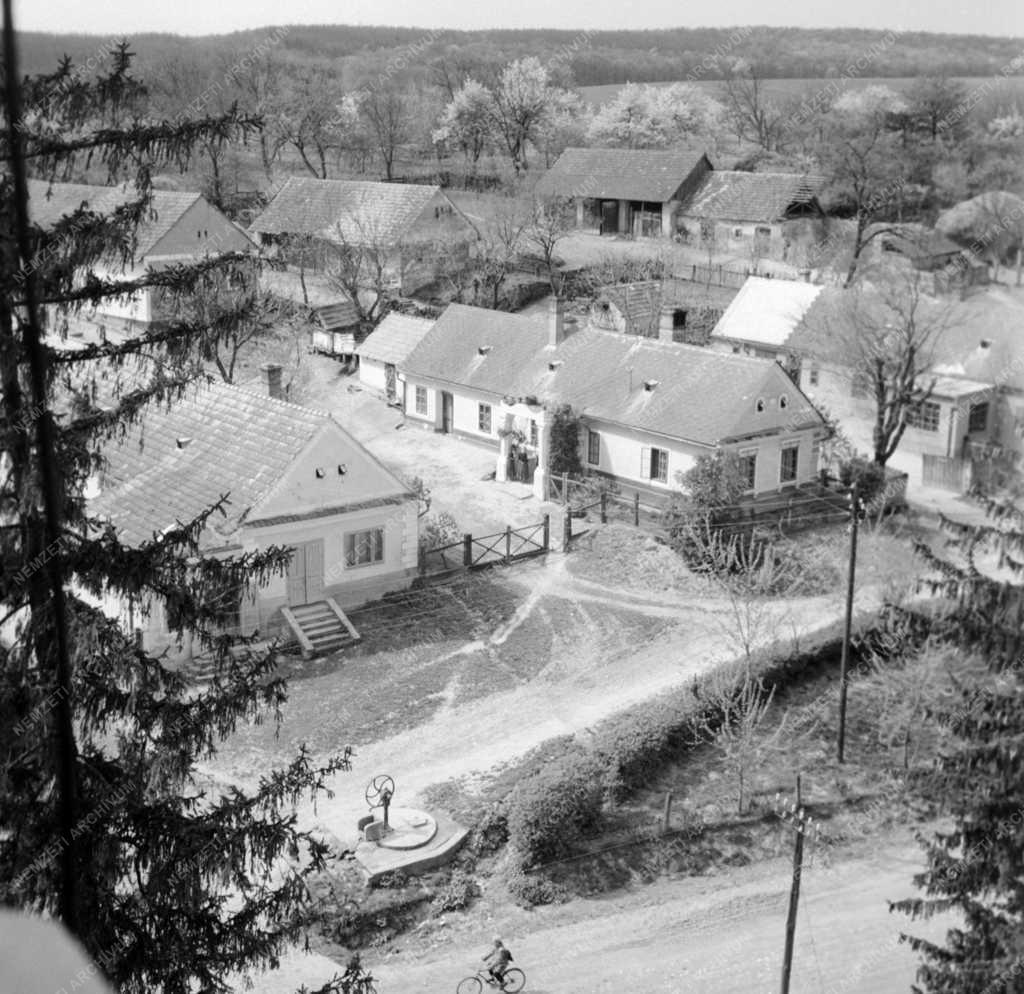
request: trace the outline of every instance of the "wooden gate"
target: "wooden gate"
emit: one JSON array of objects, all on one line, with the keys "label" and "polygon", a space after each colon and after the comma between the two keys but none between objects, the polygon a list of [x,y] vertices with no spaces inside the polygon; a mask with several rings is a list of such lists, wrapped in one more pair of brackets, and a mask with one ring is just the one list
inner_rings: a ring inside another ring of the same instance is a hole
[{"label": "wooden gate", "polygon": [[924,485],[960,492],[965,491],[967,484],[967,470],[968,464],[965,460],[924,454],[922,458],[922,481]]}]

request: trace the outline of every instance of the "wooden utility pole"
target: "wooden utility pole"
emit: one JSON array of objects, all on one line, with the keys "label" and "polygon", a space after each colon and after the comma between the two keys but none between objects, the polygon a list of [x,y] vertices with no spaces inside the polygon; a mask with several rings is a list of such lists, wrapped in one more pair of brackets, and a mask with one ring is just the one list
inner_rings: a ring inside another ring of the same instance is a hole
[{"label": "wooden utility pole", "polygon": [[806,817],[801,804],[801,779],[798,774],[796,785],[796,800],[789,812],[781,811],[781,817],[791,822],[796,830],[794,849],[792,879],[790,897],[786,923],[784,951],[781,977],[780,994],[789,994],[792,960],[802,869],[804,842],[805,835],[812,830],[812,818]]},{"label": "wooden utility pole", "polygon": [[859,504],[858,482],[854,480],[851,490],[851,533],[844,633],[841,651],[841,672],[839,706],[838,749],[838,762],[844,763],[847,693],[849,651],[850,647],[854,593],[858,527],[860,509]]}]

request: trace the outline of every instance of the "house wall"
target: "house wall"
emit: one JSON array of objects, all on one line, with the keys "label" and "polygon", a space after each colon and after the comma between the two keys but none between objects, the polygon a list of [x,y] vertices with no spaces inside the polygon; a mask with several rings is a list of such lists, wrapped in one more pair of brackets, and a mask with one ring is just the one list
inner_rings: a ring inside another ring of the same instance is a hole
[{"label": "house wall", "polygon": [[360,382],[371,389],[378,391],[383,395],[386,391],[385,363],[360,355],[358,377]]},{"label": "house wall", "polygon": [[[432,383],[407,377],[404,392],[404,411],[407,418],[412,422],[438,431],[442,430],[442,405],[440,395],[445,388],[453,395],[453,417],[451,434],[474,441],[497,446],[499,441],[497,432],[500,427],[497,409],[502,399],[480,391],[474,391],[462,386],[443,388]],[[488,434],[480,432],[478,426],[479,403],[489,404],[492,409],[491,430]],[[416,385],[425,386],[427,390],[427,415],[417,414],[415,410]]]},{"label": "house wall", "polygon": [[468,260],[470,243],[476,240],[476,231],[465,217],[442,192],[438,191],[408,230],[395,263],[400,272],[401,291],[410,294],[436,280],[446,258]]},{"label": "house wall", "polygon": [[[611,475],[620,480],[641,485],[657,491],[667,492],[680,489],[676,475],[692,468],[699,454],[712,451],[706,448],[596,420],[585,419],[585,427],[580,436],[580,455],[585,469]],[[641,476],[643,448],[658,448],[669,453],[667,479],[664,483]],[[588,462],[588,433],[586,429],[593,429],[600,434],[600,462],[596,465]]]}]

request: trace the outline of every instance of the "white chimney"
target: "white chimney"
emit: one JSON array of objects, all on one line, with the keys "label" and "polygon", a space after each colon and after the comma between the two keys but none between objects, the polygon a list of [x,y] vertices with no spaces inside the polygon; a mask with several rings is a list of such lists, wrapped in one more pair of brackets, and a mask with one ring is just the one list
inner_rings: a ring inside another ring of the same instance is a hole
[{"label": "white chimney", "polygon": [[564,342],[565,335],[564,300],[556,295],[551,298],[549,306],[549,335],[548,346],[555,347]]}]

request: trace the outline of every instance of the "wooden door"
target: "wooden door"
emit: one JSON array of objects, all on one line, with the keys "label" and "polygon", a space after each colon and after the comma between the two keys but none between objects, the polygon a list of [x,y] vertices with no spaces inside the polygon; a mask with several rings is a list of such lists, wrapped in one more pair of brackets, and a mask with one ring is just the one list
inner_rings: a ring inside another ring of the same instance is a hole
[{"label": "wooden door", "polygon": [[389,403],[394,401],[396,397],[396,368],[394,364],[385,364],[385,379],[387,399]]},{"label": "wooden door", "polygon": [[452,431],[453,421],[453,397],[451,393],[445,391],[441,393],[442,401],[442,432],[449,433]]},{"label": "wooden door", "polygon": [[602,218],[601,229],[601,234],[615,234],[618,230],[618,201],[612,200],[610,201],[606,200],[601,203]]},{"label": "wooden door", "polygon": [[323,540],[316,540],[311,542],[303,543],[293,547],[294,553],[289,565],[287,575],[287,602],[289,606],[301,606],[323,599],[324,579],[324,549]]}]

